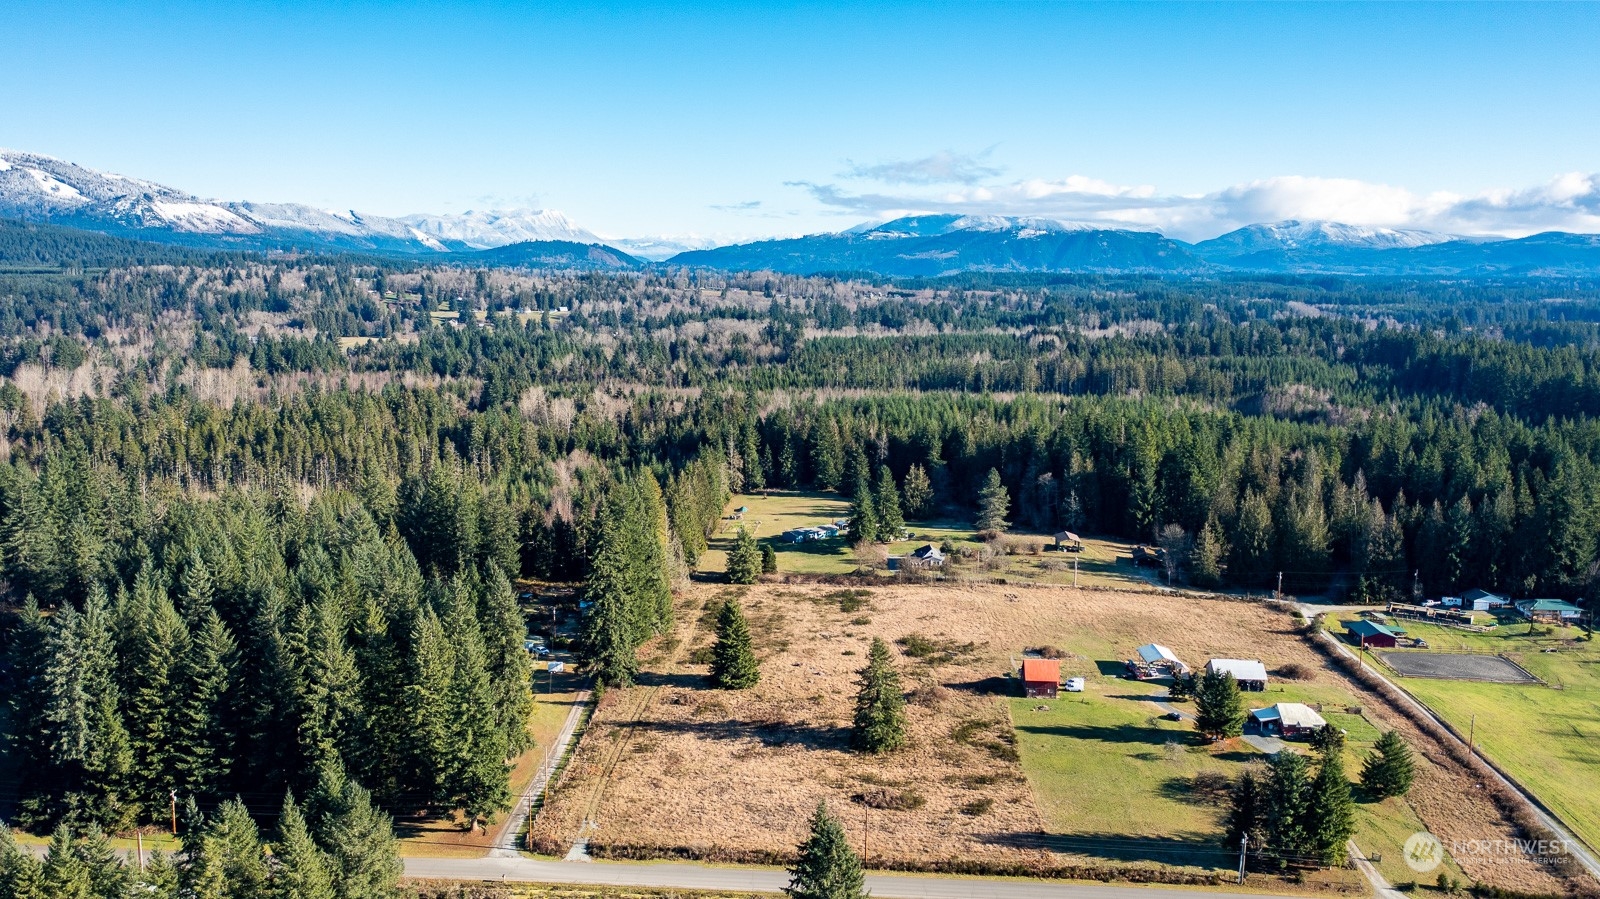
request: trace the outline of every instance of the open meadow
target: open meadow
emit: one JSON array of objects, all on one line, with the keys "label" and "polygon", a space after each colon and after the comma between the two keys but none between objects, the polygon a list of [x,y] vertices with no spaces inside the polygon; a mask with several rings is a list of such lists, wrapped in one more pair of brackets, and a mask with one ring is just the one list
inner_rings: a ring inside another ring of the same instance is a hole
[{"label": "open meadow", "polygon": [[[1245,694],[1251,708],[1286,700],[1317,703],[1331,722],[1349,731],[1347,766],[1353,777],[1367,748],[1385,730],[1397,727],[1418,750],[1418,782],[1408,799],[1360,804],[1356,842],[1396,882],[1417,877],[1400,861],[1401,842],[1420,829],[1450,840],[1507,838],[1511,827],[1442,752],[1376,696],[1349,681],[1306,643],[1294,618],[1259,604],[1121,592],[1043,588],[895,586],[867,589],[759,584],[752,588],[699,587],[682,602],[676,637],[646,646],[647,664],[637,687],[607,692],[570,771],[533,829],[541,853],[562,853],[582,834],[597,857],[679,858],[777,863],[787,858],[819,799],[839,811],[873,867],[1077,875],[1138,869],[1199,878],[1230,869],[1237,857],[1219,845],[1227,780],[1266,757],[1245,739],[1205,745],[1186,722],[1165,721],[1160,686],[1119,678],[1120,664],[1142,642],[1162,642],[1196,667],[1211,657],[1260,658],[1276,673],[1266,693]],[[854,754],[848,745],[855,676],[873,636],[892,642],[908,697],[910,745],[883,758]],[[705,661],[713,610],[733,595],[740,597],[750,620],[764,678],[752,691],[730,692],[708,688]],[[1008,674],[1030,648],[1063,656],[1063,677],[1085,676],[1088,691],[1049,699],[1020,699]],[[1557,889],[1560,883],[1530,863],[1464,868],[1483,882]],[[1312,873],[1310,889],[1360,886],[1354,871]]]},{"label": "open meadow", "polygon": [[1506,624],[1489,633],[1474,633],[1414,622],[1404,622],[1408,636],[1423,637],[1434,651],[1494,654],[1512,660],[1543,683],[1511,684],[1396,676],[1394,681],[1430,708],[1464,736],[1471,736],[1478,750],[1535,795],[1591,847],[1600,846],[1600,706],[1600,649],[1577,628],[1542,626],[1531,634],[1527,623]]},{"label": "open meadow", "polygon": [[[1159,571],[1134,566],[1131,556],[1132,542],[1086,536],[1081,552],[1056,552],[1052,536],[1013,528],[1003,539],[1015,551],[990,557],[990,547],[980,540],[971,521],[935,519],[907,521],[908,539],[875,547],[874,567],[884,574],[884,558],[906,554],[926,544],[951,546],[954,551],[942,574],[947,579],[963,581],[1002,581],[1065,585],[1077,585],[1145,588],[1160,582]],[[775,550],[780,574],[843,575],[859,571],[864,565],[845,536],[793,544],[779,539],[786,530],[824,525],[848,518],[849,501],[833,492],[771,491],[762,495],[739,495],[730,503],[698,565],[699,571],[713,575],[726,569],[726,554],[742,526]],[[735,520],[734,511],[742,506],[746,510]]]}]

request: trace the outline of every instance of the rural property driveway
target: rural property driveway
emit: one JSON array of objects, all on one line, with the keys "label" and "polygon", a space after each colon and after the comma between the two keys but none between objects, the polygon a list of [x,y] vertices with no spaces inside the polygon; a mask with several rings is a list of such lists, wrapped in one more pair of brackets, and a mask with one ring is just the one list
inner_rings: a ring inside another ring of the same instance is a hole
[{"label": "rural property driveway", "polygon": [[[742,892],[779,892],[789,883],[786,871],[761,868],[719,867],[679,864],[629,864],[538,861],[525,858],[406,858],[404,871],[407,877],[467,881],[495,881],[649,887]],[[1039,881],[923,877],[868,874],[865,884],[875,899],[1150,899],[1154,896],[1193,897],[1197,893],[1156,887],[1073,884]],[[1203,893],[1209,899],[1277,899],[1266,894],[1214,892]]]}]

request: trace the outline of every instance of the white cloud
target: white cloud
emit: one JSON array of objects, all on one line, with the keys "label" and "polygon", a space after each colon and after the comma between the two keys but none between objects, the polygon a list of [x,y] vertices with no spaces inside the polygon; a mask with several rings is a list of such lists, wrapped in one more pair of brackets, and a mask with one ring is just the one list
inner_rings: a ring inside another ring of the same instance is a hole
[{"label": "white cloud", "polygon": [[1474,194],[1443,192],[1420,194],[1403,187],[1348,179],[1295,175],[1266,178],[1199,195],[1164,194],[1149,185],[1120,185],[1079,174],[1056,180],[1034,178],[1006,183],[974,183],[951,190],[890,193],[853,193],[832,185],[793,181],[825,206],[846,214],[879,217],[915,212],[943,212],[1040,216],[1124,228],[1159,231],[1186,240],[1202,240],[1248,224],[1295,219],[1336,221],[1350,224],[1474,235],[1522,236],[1543,231],[1600,232],[1600,174],[1570,173],[1531,188],[1490,190]]},{"label": "white cloud", "polygon": [[954,183],[971,184],[1002,173],[1002,169],[988,164],[984,161],[994,149],[991,148],[975,155],[944,151],[919,159],[893,161],[870,165],[863,165],[847,161],[849,167],[839,177],[875,181],[886,184],[909,185],[925,185]]}]

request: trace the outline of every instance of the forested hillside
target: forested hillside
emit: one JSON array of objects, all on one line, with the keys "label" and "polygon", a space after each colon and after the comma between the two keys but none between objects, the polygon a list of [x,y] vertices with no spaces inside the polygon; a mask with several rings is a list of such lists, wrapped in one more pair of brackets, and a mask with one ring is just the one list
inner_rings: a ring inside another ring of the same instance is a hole
[{"label": "forested hillside", "polygon": [[129,250],[13,228],[6,253],[41,269],[0,275],[0,562],[8,768],[17,784],[0,813],[30,832],[116,830],[167,820],[175,795],[195,821],[277,817],[285,796],[323,797],[351,782],[383,810],[489,817],[508,808],[507,761],[528,744],[529,664],[513,579],[581,584],[588,609],[581,650],[603,682],[627,682],[635,648],[670,620],[672,591],[701,553],[730,493],[792,487],[848,493],[886,466],[896,484],[927,484],[917,512],[970,518],[986,475],[997,470],[1018,525],[1147,539],[1175,525],[1192,541],[1184,573],[1196,586],[1325,590],[1369,601],[1478,587],[1593,602],[1600,582],[1600,286],[1588,282],[1010,277],[888,282],[686,271],[538,274],[315,258],[143,258]]}]

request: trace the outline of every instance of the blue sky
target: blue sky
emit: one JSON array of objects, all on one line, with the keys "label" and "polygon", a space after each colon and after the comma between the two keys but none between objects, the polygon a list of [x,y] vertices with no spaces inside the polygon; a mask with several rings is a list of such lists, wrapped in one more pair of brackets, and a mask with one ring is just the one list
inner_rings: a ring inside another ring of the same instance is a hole
[{"label": "blue sky", "polygon": [[997,3],[833,5],[788,4],[256,3],[132,4],[0,3],[6,50],[0,62],[0,146],[45,153],[225,199],[296,201],[379,214],[521,207],[556,208],[605,236],[699,233],[731,238],[830,230],[906,210],[1028,214],[1158,228],[1183,237],[1206,237],[1245,221],[1302,216],[1495,234],[1600,226],[1600,4],[1264,5]]}]

